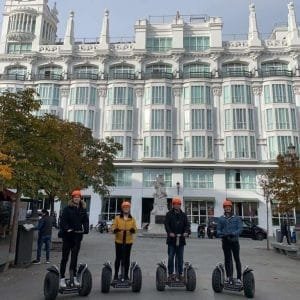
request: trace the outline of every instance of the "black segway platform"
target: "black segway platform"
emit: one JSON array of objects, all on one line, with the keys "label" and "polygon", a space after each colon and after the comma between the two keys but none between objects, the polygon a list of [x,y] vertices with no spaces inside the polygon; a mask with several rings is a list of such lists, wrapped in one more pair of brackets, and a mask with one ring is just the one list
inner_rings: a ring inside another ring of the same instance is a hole
[{"label": "black segway platform", "polygon": [[66,288],[61,288],[59,283],[60,279],[58,267],[54,265],[48,268],[48,271],[45,277],[44,282],[44,292],[45,300],[55,300],[58,294],[58,293],[65,294],[73,294],[78,293],[79,296],[86,296],[90,294],[92,287],[92,276],[86,264],[80,264],[76,276],[79,282],[79,286],[75,286],[74,281],[74,276],[70,273],[70,278],[66,279]]}]

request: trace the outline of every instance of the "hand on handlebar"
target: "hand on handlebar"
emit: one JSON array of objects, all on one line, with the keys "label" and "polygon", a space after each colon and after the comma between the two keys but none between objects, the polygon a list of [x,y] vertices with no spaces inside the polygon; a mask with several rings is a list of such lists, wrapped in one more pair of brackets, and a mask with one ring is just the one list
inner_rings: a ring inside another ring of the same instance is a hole
[{"label": "hand on handlebar", "polygon": [[169,232],[169,236],[172,237],[176,237],[176,235],[175,234],[171,232],[170,234]]}]

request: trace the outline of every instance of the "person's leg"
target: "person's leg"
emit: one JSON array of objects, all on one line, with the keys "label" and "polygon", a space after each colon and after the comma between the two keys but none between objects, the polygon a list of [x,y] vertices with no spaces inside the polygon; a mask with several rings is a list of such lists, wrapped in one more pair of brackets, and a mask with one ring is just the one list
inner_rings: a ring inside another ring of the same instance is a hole
[{"label": "person's leg", "polygon": [[114,279],[118,279],[118,276],[120,264],[122,256],[122,244],[115,243],[115,272]]},{"label": "person's leg", "polygon": [[237,279],[240,279],[241,281],[241,265],[239,251],[240,253],[240,248],[239,241],[230,242],[232,247],[231,246],[232,251],[236,266],[237,275]]},{"label": "person's leg", "polygon": [[183,262],[184,252],[184,245],[181,245],[177,247],[177,271],[180,276],[183,274],[183,266],[184,260]]},{"label": "person's leg", "polygon": [[65,273],[66,267],[68,260],[71,248],[71,246],[70,242],[66,237],[64,240],[63,238],[62,253],[62,258],[60,266],[60,276],[61,278],[65,278]]},{"label": "person's leg", "polygon": [[51,236],[45,236],[44,239],[44,241],[46,249],[46,261],[48,262],[50,258],[50,250]]},{"label": "person's leg", "polygon": [[233,274],[232,257],[230,243],[229,244],[228,240],[224,239],[222,242],[222,247],[224,255],[225,265],[225,269],[227,277],[227,278],[231,278]]},{"label": "person's leg", "polygon": [[75,234],[74,237],[74,241],[73,245],[71,249],[71,256],[70,269],[69,267],[71,273],[72,271],[75,277],[77,273],[77,266],[78,256],[80,249],[82,237],[81,234]]},{"label": "person's leg", "polygon": [[129,274],[130,260],[130,256],[131,252],[132,244],[126,244],[125,247],[125,262],[124,260],[125,268],[125,274],[124,278],[127,280],[129,279],[128,272]]},{"label": "person's leg", "polygon": [[171,245],[168,245],[168,274],[171,275],[173,274],[174,270],[174,264],[175,250],[175,246]]},{"label": "person's leg", "polygon": [[43,243],[43,237],[39,236],[38,238],[37,245],[37,256],[36,260],[37,262],[40,261],[41,257],[41,251]]}]

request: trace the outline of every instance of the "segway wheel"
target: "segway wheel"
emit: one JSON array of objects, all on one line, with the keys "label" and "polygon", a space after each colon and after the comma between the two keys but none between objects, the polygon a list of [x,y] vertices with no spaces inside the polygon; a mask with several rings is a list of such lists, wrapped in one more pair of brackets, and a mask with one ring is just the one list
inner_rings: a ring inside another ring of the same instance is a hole
[{"label": "segway wheel", "polygon": [[255,281],[254,276],[252,272],[246,272],[248,273],[244,274],[243,279],[244,295],[248,298],[254,298],[255,292]]},{"label": "segway wheel", "polygon": [[132,291],[135,292],[140,292],[142,287],[142,274],[141,270],[139,266],[138,266],[133,270],[132,277]]},{"label": "segway wheel", "polygon": [[222,279],[222,275],[220,270],[217,268],[215,268],[212,275],[212,287],[215,293],[221,293],[223,289]]},{"label": "segway wheel", "polygon": [[58,294],[59,288],[59,276],[53,272],[48,272],[45,277],[44,282],[44,292],[45,300],[55,300]]},{"label": "segway wheel", "polygon": [[186,290],[189,291],[194,291],[196,287],[196,274],[194,268],[190,267],[187,271],[187,275]]},{"label": "segway wheel", "polygon": [[167,279],[166,277],[167,277],[165,269],[160,266],[159,266],[156,271],[156,287],[158,291],[164,291]]},{"label": "segway wheel", "polygon": [[82,281],[81,288],[80,288],[78,293],[79,295],[84,297],[89,295],[91,291],[92,287],[92,277],[91,272],[87,269],[86,269],[83,274],[82,277]]},{"label": "segway wheel", "polygon": [[103,267],[102,271],[101,280],[101,292],[104,293],[109,293],[110,289],[110,286],[112,278],[112,271],[107,267]]}]

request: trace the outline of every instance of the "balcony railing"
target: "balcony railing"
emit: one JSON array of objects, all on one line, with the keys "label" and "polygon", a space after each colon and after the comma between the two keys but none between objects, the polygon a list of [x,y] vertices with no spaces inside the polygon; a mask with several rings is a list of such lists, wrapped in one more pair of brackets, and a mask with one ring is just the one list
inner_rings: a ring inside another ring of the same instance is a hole
[{"label": "balcony railing", "polygon": [[261,70],[260,73],[261,76],[264,77],[280,76],[284,76],[291,77],[293,76],[292,71],[286,70]]},{"label": "balcony railing", "polygon": [[120,79],[131,80],[135,80],[136,78],[135,74],[131,73],[123,72],[125,73],[111,73],[108,75],[108,79],[111,80]]},{"label": "balcony railing", "polygon": [[47,73],[43,73],[45,74],[37,74],[32,77],[36,80],[63,80],[63,75],[61,74]]},{"label": "balcony railing", "polygon": [[98,74],[94,73],[82,73],[81,72],[77,73],[71,74],[71,79],[83,79],[94,80],[98,80]]},{"label": "balcony railing", "polygon": [[184,78],[182,79],[198,78],[207,78],[211,79],[212,77],[212,72],[209,72],[201,71],[199,72],[183,72],[182,77]]},{"label": "balcony railing", "polygon": [[147,72],[143,75],[143,79],[147,80],[148,79],[173,79],[173,74],[169,72]]},{"label": "balcony railing", "polygon": [[221,74],[223,78],[230,77],[252,77],[252,73],[248,71],[244,70],[225,70],[227,71],[222,71]]},{"label": "balcony railing", "polygon": [[26,75],[24,74],[1,74],[0,77],[1,80],[10,80],[25,81],[26,77]]}]

